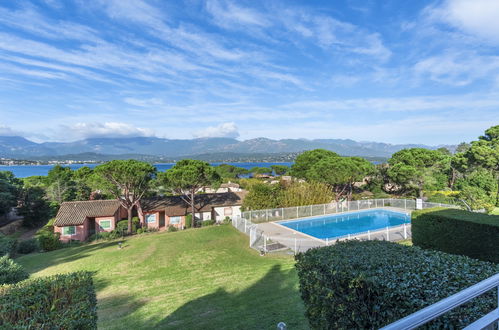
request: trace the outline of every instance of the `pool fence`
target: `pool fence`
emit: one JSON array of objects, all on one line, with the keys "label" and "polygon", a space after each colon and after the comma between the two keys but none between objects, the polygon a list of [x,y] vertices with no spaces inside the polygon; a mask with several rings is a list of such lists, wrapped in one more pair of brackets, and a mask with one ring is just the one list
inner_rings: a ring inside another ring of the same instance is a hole
[{"label": "pool fence", "polygon": [[431,203],[420,200],[406,199],[371,199],[369,200],[345,201],[323,204],[261,210],[254,210],[242,212],[241,216],[235,217],[232,221],[232,225],[240,231],[249,236],[249,243],[250,247],[259,251],[263,254],[268,253],[293,251],[293,253],[304,252],[311,248],[331,245],[340,240],[356,239],[363,240],[379,240],[396,241],[411,238],[411,224],[404,224],[372,231],[361,232],[332,238],[319,239],[283,226],[277,223],[279,221],[352,212],[376,208],[392,209],[396,211],[409,213],[413,210],[437,207],[459,208],[459,206],[439,203]]}]

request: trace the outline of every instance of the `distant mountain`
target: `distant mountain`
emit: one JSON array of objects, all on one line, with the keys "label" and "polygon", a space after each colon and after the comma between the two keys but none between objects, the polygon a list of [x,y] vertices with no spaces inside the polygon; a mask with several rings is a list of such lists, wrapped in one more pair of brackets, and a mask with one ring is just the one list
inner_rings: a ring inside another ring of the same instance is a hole
[{"label": "distant mountain", "polygon": [[[264,138],[259,138],[242,141],[230,138],[203,138],[187,140],[150,137],[108,138],[94,138],[71,142],[54,142],[36,143],[21,137],[12,137],[0,136],[0,157],[31,159],[39,157],[48,158],[52,157],[83,154],[112,155],[121,155],[121,157],[128,155],[136,155],[143,159],[153,156],[175,159],[191,155],[203,155],[228,153],[240,155],[263,154],[295,153],[318,148],[328,149],[345,156],[382,157],[389,157],[395,152],[404,148],[421,147],[434,149],[438,147],[414,144],[405,144],[399,145],[375,142],[361,142],[345,139],[318,139],[314,140],[300,139],[289,139],[275,140]],[[81,155],[83,159],[86,155]]]}]

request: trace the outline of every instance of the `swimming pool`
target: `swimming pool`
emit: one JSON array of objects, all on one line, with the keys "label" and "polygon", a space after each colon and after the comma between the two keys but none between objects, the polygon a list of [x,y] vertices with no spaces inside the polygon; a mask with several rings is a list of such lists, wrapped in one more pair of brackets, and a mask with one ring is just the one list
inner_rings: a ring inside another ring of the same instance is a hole
[{"label": "swimming pool", "polygon": [[289,228],[320,239],[332,239],[344,236],[379,230],[388,227],[392,227],[410,223],[410,217],[408,214],[382,209],[370,210],[325,216],[297,220],[283,221],[277,223]]}]

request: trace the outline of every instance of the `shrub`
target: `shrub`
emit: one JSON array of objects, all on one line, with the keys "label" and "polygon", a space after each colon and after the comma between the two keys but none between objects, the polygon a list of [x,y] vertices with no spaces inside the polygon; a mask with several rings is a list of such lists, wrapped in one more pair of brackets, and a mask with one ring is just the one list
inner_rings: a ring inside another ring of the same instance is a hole
[{"label": "shrub", "polygon": [[172,225],[169,225],[168,228],[168,232],[174,232],[178,231],[178,228]]},{"label": "shrub", "polygon": [[0,285],[5,284],[11,284],[16,283],[25,279],[29,277],[29,274],[25,271],[23,267],[16,263],[6,255],[0,258]]},{"label": "shrub", "polygon": [[[305,303],[306,313],[312,329],[339,329],[379,328],[440,300],[491,276],[499,271],[499,266],[470,258],[383,241],[348,241],[339,242],[332,246],[314,249],[296,256],[301,295]],[[428,326],[435,328],[461,328],[495,308],[497,294],[493,291],[431,322]]]},{"label": "shrub", "polygon": [[[128,220],[122,220],[118,222],[116,226],[116,230],[120,230],[121,232],[126,233],[128,230]],[[137,232],[138,228],[140,228],[140,221],[138,217],[133,217],[132,220],[132,231],[133,233]]]},{"label": "shrub", "polygon": [[38,328],[49,329],[97,329],[97,322],[96,297],[91,274],[86,272],[73,273],[29,280],[8,286],[0,287],[0,327],[8,329],[34,329]]},{"label": "shrub", "polygon": [[25,240],[18,242],[17,249],[17,253],[24,254],[28,254],[37,251],[39,247],[37,239],[27,239],[29,240]]},{"label": "shrub", "polygon": [[10,255],[15,251],[16,245],[16,240],[4,235],[0,233],[0,256],[6,255]]},{"label": "shrub", "polygon": [[232,219],[228,216],[226,216],[223,221],[224,224],[228,224],[231,223]]},{"label": "shrub", "polygon": [[187,228],[191,228],[192,226],[192,214],[187,214],[185,218],[185,227]]},{"label": "shrub", "polygon": [[216,222],[216,220],[203,220],[205,221],[201,221],[201,225],[202,227],[214,225]]},{"label": "shrub", "polygon": [[427,249],[432,249],[450,253],[464,255],[481,260],[499,263],[499,250],[498,246],[499,238],[499,216],[476,213],[455,209],[432,208],[424,210],[414,211],[412,214],[412,232],[414,245]]},{"label": "shrub", "polygon": [[43,232],[37,235],[37,237],[40,248],[44,251],[51,251],[59,249],[63,247],[63,245],[59,238],[60,238],[60,233]]}]

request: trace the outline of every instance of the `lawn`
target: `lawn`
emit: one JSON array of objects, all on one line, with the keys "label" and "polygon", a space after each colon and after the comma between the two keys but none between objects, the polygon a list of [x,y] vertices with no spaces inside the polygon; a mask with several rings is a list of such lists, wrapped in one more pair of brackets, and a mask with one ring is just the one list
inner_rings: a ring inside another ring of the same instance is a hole
[{"label": "lawn", "polygon": [[284,321],[290,329],[308,329],[303,305],[298,292],[298,281],[293,258],[289,256],[262,256],[248,248],[248,238],[230,226],[214,226],[200,229],[169,233],[156,233],[128,238],[124,244],[124,248],[120,250],[116,242],[105,242],[64,249],[48,253],[28,255],[17,259],[34,277],[80,270],[93,271],[98,300],[99,328],[112,329],[168,328],[197,329],[275,329],[278,322]]}]

